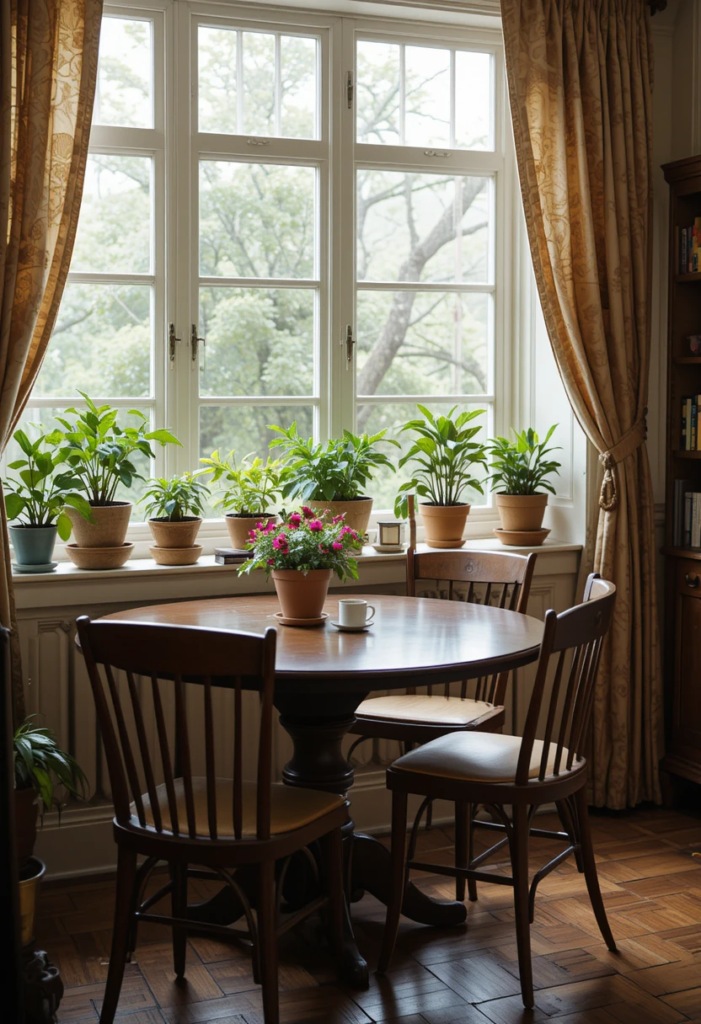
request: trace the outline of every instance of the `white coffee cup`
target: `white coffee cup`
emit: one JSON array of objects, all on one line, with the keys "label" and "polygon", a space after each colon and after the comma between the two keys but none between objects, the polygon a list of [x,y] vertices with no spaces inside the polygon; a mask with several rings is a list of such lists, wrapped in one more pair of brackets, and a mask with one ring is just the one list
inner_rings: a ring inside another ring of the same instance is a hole
[{"label": "white coffee cup", "polygon": [[351,598],[339,600],[339,621],[341,625],[346,626],[359,628],[365,626],[373,617],[375,613],[375,608],[362,599],[357,599]]}]

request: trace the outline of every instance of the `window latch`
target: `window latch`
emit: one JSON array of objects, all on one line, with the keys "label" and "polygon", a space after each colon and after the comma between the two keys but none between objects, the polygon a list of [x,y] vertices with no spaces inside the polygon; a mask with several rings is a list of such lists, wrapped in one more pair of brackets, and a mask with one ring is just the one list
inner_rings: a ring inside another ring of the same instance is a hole
[{"label": "window latch", "polygon": [[[193,363],[196,362],[198,354],[198,347],[200,343],[204,346],[206,346],[206,339],[198,336],[198,333],[196,324],[191,324],[191,335],[190,339],[191,345],[191,358]],[[199,367],[202,371],[203,366]]]},{"label": "window latch", "polygon": [[347,105],[348,109],[352,109],[354,96],[354,91],[353,72],[347,71],[346,85]]},{"label": "window latch", "polygon": [[176,351],[176,344],[182,340],[176,336],[174,323],[169,323],[169,330],[168,338],[169,344],[169,362],[171,370],[174,366]]},{"label": "window latch", "polygon": [[348,324],[346,328],[345,337],[342,343],[345,343],[346,349],[347,366],[349,367],[353,360],[353,349],[356,343],[353,333],[352,325]]}]

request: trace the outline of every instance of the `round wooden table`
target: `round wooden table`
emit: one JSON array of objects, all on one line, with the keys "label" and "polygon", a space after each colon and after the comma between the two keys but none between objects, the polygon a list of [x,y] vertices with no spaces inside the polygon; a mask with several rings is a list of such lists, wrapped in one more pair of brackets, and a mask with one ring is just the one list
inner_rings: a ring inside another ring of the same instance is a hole
[{"label": "round wooden table", "polygon": [[[161,623],[260,633],[269,626],[278,626],[275,700],[281,723],[293,740],[293,756],[283,770],[284,783],[345,794],[353,785],[354,769],[342,752],[342,740],[353,723],[355,710],[370,692],[469,679],[524,666],[537,658],[543,627],[539,620],[503,609],[460,602],[369,594],[363,595],[376,609],[373,628],[364,633],[341,633],[328,622],[317,628],[281,627],[274,616],[280,607],[275,595],[257,595],[146,606],[115,613],[105,618],[132,622]],[[389,851],[373,838],[354,832],[351,825],[347,845],[352,848],[352,893],[356,896],[367,890],[386,904],[390,878]],[[467,914],[463,902],[437,903],[409,884],[402,913],[418,922],[444,927],[463,923]],[[228,888],[204,907],[192,908],[190,916],[231,924],[239,915]],[[357,950],[348,920],[345,977],[354,985],[367,985],[367,965]],[[331,595],[324,606],[331,619],[337,619],[338,597]]]}]

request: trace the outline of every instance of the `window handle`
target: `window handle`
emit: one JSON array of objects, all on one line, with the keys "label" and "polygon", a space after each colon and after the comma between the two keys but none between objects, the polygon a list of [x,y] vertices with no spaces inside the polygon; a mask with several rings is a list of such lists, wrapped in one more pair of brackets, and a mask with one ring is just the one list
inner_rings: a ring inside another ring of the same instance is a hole
[{"label": "window handle", "polygon": [[[196,324],[191,324],[191,335],[190,339],[191,345],[191,356],[192,362],[196,362],[198,354],[198,347],[200,343],[204,346],[206,346],[206,338],[200,336],[199,338]],[[205,367],[201,366],[201,370]]]},{"label": "window handle", "polygon": [[353,358],[353,350],[356,343],[353,333],[352,325],[348,324],[346,328],[345,336],[342,342],[346,347],[347,369],[352,364]]},{"label": "window handle", "polygon": [[169,333],[168,337],[169,343],[169,359],[171,370],[174,366],[176,351],[176,344],[182,340],[176,336],[174,323],[169,323]]}]

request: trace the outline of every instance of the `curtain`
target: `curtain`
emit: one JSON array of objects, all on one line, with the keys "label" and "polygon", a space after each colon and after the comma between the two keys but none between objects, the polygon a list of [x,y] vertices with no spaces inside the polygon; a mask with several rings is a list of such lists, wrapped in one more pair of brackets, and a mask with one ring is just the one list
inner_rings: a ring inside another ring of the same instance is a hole
[{"label": "curtain", "polygon": [[652,169],[652,59],[649,14],[645,0],[501,0],[509,92],[524,209],[540,299],[559,371],[576,417],[598,454],[603,467],[593,568],[618,586],[615,616],[602,661],[595,698],[591,769],[592,803],[617,810],[644,800],[660,801],[658,763],[662,750],[662,684],[655,588],[653,496],[645,436],[650,337],[650,268]]},{"label": "curtain", "polygon": [[[4,450],[24,408],[40,368],[56,318],[70,262],[81,201],[96,80],[102,0],[4,0],[0,6],[0,453]],[[6,516],[1,500],[3,570],[0,574],[0,621],[12,629],[12,671],[16,720],[23,717],[24,706]]]}]

